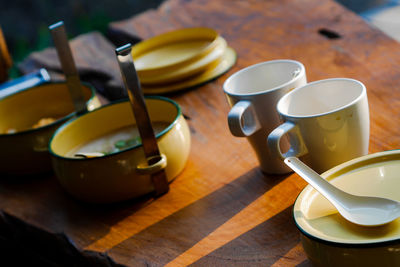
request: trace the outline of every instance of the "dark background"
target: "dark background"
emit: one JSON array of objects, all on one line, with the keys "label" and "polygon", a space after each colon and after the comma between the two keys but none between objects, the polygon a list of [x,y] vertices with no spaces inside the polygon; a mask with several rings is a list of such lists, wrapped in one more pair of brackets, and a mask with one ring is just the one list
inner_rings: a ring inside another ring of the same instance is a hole
[{"label": "dark background", "polygon": [[[15,77],[19,75],[16,66],[22,60],[30,53],[34,51],[38,51],[52,45],[52,41],[49,33],[48,26],[63,19],[70,39],[80,34],[96,30],[106,35],[107,25],[111,22],[126,19],[151,8],[156,8],[165,0],[0,0],[0,25],[5,36],[8,47],[14,62],[14,67],[11,69],[10,76]],[[357,13],[361,14],[366,11],[395,3],[398,0],[338,0],[336,1]]]},{"label": "dark background", "polygon": [[157,8],[164,0],[57,0],[0,0],[0,25],[6,40],[9,51],[13,59],[14,66],[10,73],[11,78],[19,75],[16,66],[22,60],[30,53],[34,51],[38,51],[53,45],[48,26],[61,20],[65,23],[69,38],[73,38],[80,34],[96,30],[106,34],[107,26],[110,22],[126,19],[151,8]]}]

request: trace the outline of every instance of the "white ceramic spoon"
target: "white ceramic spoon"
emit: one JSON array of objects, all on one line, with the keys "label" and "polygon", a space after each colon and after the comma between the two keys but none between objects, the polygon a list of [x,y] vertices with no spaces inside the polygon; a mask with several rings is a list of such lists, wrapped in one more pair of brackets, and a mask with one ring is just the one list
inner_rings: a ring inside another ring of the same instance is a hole
[{"label": "white ceramic spoon", "polygon": [[356,196],[345,192],[339,189],[331,184],[306,165],[297,158],[295,157],[289,157],[284,160],[287,165],[332,203],[344,218],[353,223],[364,226],[379,226],[391,222],[400,216],[400,202],[388,199],[377,197]]}]

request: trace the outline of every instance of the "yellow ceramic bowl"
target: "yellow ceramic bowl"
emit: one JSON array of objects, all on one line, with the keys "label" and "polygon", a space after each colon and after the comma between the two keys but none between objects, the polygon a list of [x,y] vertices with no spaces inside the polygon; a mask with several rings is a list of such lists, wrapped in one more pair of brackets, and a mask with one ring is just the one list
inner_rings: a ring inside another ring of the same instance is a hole
[{"label": "yellow ceramic bowl", "polygon": [[[307,255],[311,262],[316,266],[400,266],[400,218],[386,225],[375,227],[365,227],[352,224],[339,215],[334,207],[322,196],[309,185],[301,193],[294,204],[294,220],[301,233],[302,244]],[[356,195],[361,195],[383,197],[400,201],[400,150],[377,153],[361,157],[342,164],[322,174],[330,182],[343,190]]]},{"label": "yellow ceramic bowl", "polygon": [[[50,150],[54,170],[59,181],[66,191],[75,197],[88,202],[104,203],[125,200],[143,195],[155,191],[149,174],[144,174],[142,167],[147,164],[141,143],[128,148],[102,156],[90,158],[76,158],[70,153],[81,146],[124,127],[136,124],[129,101],[123,101],[110,104],[69,121],[56,131],[50,143]],[[167,162],[165,169],[168,181],[170,181],[182,171],[188,158],[190,147],[190,131],[178,105],[170,99],[159,97],[148,97],[146,103],[152,122],[163,122],[167,125],[156,136],[161,154],[165,155]]]},{"label": "yellow ceramic bowl", "polygon": [[[51,162],[48,150],[48,143],[55,130],[62,124],[74,115],[74,108],[66,83],[60,83],[53,82],[40,85],[8,96],[0,99],[0,146],[2,150],[0,154],[0,173],[4,175],[25,175],[46,172],[51,170]],[[87,101],[88,110],[92,110],[100,105],[100,103],[95,95],[95,91],[90,85],[83,85],[84,97]],[[36,124],[40,119],[49,117],[57,119],[57,120],[47,125],[33,129],[32,126]],[[16,129],[15,133],[10,133],[11,129]]]}]

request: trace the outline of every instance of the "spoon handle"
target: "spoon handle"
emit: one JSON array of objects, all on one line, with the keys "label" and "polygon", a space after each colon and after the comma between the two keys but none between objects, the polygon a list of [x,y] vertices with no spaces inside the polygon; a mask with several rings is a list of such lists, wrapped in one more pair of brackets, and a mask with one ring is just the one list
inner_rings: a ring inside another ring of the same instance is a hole
[{"label": "spoon handle", "polygon": [[[301,161],[296,157],[287,157],[284,161],[288,166],[306,181],[315,189],[319,192],[325,197],[326,197],[337,209],[339,205],[342,208],[348,208],[347,202],[349,201],[347,200],[353,196],[337,188],[331,184],[323,178],[317,173]],[[341,204],[337,203],[340,202]]]},{"label": "spoon handle", "polygon": [[83,95],[81,84],[77,69],[74,62],[71,50],[69,45],[67,36],[63,21],[61,21],[49,26],[59,59],[61,63],[62,69],[66,77],[66,82],[76,110],[77,114],[81,114],[87,112],[86,102]]},{"label": "spoon handle", "polygon": [[[142,142],[144,153],[147,159],[149,165],[157,163],[155,162],[161,159],[161,157],[157,142],[151,122],[146,106],[139,80],[131,54],[131,44],[128,44],[116,49],[117,59],[120,67],[123,80],[126,87],[137,125]],[[156,196],[161,195],[167,192],[169,188],[164,168],[152,175],[153,184],[155,188]]]}]

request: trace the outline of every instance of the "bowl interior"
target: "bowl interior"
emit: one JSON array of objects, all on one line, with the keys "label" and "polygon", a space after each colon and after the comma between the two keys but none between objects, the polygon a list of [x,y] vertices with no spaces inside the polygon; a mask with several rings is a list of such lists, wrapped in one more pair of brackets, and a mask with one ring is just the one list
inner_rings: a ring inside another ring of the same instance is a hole
[{"label": "bowl interior", "polygon": [[[58,120],[74,112],[74,106],[69,93],[66,83],[48,83],[19,92],[6,97],[0,100],[0,115],[2,119],[0,121],[0,134],[4,134],[11,129],[15,129],[16,132],[19,132],[31,129],[40,119],[47,118],[51,118]],[[92,90],[87,86],[83,86],[83,90],[85,99],[88,100],[92,97]]]},{"label": "bowl interior", "polygon": [[[79,159],[74,157],[74,151],[79,151],[80,147],[96,140],[100,140],[105,136],[112,136],[114,132],[127,127],[135,125],[135,120],[129,101],[114,103],[103,107],[79,117],[65,124],[57,130],[52,139],[50,145],[50,151],[54,156]],[[174,102],[161,98],[147,98],[146,103],[152,123],[161,122],[164,127],[156,132],[156,137],[159,138],[171,129],[181,113],[179,107]],[[133,147],[137,147],[142,144],[140,142],[120,150],[120,152]]]},{"label": "bowl interior", "polygon": [[[297,199],[294,208],[294,217],[296,224],[300,231],[311,238],[343,244],[371,244],[396,240],[400,240],[400,218],[386,225],[375,227],[364,227],[353,224],[344,219],[337,211],[330,202],[310,186],[308,185],[301,193]],[[358,158],[342,164],[322,174],[322,176],[339,188],[349,193],[360,195],[382,197],[388,198],[400,201],[400,175],[400,151],[388,151],[373,154]]]}]

